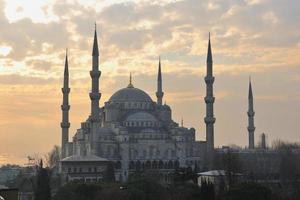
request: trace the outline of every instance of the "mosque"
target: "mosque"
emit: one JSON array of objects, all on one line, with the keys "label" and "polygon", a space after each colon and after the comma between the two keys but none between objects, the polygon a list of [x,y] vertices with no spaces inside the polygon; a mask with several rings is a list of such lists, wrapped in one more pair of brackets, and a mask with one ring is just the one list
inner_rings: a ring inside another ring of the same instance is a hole
[{"label": "mosque", "polygon": [[[206,106],[206,116],[204,120],[206,124],[206,141],[196,141],[195,136],[196,132],[194,128],[188,128],[180,125],[172,119],[172,110],[170,106],[163,102],[163,75],[161,69],[162,68],[160,58],[158,65],[156,98],[155,102],[145,91],[136,87],[132,82],[131,74],[129,84],[115,92],[103,106],[98,105],[101,97],[99,80],[101,75],[99,67],[99,54],[97,36],[97,32],[95,28],[92,55],[92,68],[90,72],[91,82],[91,91],[89,95],[91,102],[91,109],[90,114],[77,130],[71,142],[69,139],[69,112],[70,108],[69,101],[69,95],[70,91],[69,84],[68,57],[66,53],[63,87],[62,90],[63,96],[61,129],[62,127],[62,152],[61,169],[67,180],[84,179],[84,181],[97,181],[103,179],[103,173],[107,167],[108,162],[113,164],[116,180],[122,181],[126,181],[131,174],[139,170],[150,170],[158,172],[165,175],[177,168],[182,167],[204,167],[210,159],[214,150],[214,126],[215,120],[213,108],[214,101],[213,90],[213,85],[214,81],[211,43],[209,38],[207,57],[207,73],[205,80],[207,88],[205,100]],[[254,124],[253,119],[254,113],[252,100],[252,108],[248,111],[250,127],[248,127],[251,143],[254,141]]]}]

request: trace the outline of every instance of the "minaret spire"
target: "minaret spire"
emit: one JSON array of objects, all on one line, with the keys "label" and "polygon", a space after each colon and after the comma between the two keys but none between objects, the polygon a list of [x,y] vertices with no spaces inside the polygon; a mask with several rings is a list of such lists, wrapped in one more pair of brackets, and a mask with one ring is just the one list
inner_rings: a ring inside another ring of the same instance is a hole
[{"label": "minaret spire", "polygon": [[99,54],[97,36],[97,28],[95,23],[95,28],[93,45],[92,58],[92,70],[90,71],[90,75],[92,79],[92,86],[91,91],[89,95],[91,100],[91,120],[95,122],[96,121],[100,121],[99,110],[99,101],[101,97],[101,93],[99,91],[99,79],[101,75],[101,71],[99,71]]},{"label": "minaret spire", "polygon": [[161,60],[159,55],[158,75],[157,80],[157,90],[156,94],[157,98],[157,104],[161,106],[162,105],[162,101],[164,93],[163,94],[162,87],[162,82],[161,67]]},{"label": "minaret spire", "polygon": [[95,22],[95,30],[94,35],[93,50],[92,55],[95,56],[99,56],[98,44],[97,37],[97,26]]},{"label": "minaret spire", "polygon": [[129,88],[133,88],[132,79],[132,73],[130,71],[129,83],[127,87]]},{"label": "minaret spire", "polygon": [[252,90],[251,77],[249,77],[249,83],[248,100],[248,113],[247,111],[248,119],[248,125],[247,130],[248,128],[249,145],[249,149],[253,149],[255,148],[254,141],[254,133],[255,129],[254,122],[254,116],[255,114],[253,106],[253,94]]},{"label": "minaret spire", "polygon": [[205,78],[206,88],[206,97],[204,98],[206,105],[206,115],[204,119],[204,120],[206,124],[206,133],[207,151],[207,155],[211,158],[212,158],[214,150],[214,125],[215,121],[213,105],[215,100],[215,98],[213,95],[213,84],[215,79],[213,75],[213,65],[212,54],[210,36],[210,32],[209,34],[208,46],[207,57],[207,74]]},{"label": "minaret spire", "polygon": [[66,147],[68,142],[69,134],[69,129],[70,125],[69,120],[69,111],[70,107],[69,102],[69,95],[70,91],[69,84],[69,78],[68,59],[68,52],[66,48],[66,53],[64,71],[64,76],[62,92],[63,94],[63,101],[61,106],[62,114],[62,120],[61,124],[62,132],[62,158],[64,158],[67,156],[67,152]]}]

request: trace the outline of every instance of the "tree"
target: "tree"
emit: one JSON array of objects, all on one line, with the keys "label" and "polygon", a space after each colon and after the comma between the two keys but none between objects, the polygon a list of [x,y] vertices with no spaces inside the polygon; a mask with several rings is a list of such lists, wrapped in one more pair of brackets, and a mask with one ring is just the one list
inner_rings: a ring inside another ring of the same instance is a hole
[{"label": "tree", "polygon": [[[58,190],[54,197],[54,200],[98,200],[97,196],[98,197],[100,197],[102,196],[98,194],[101,192],[101,186],[97,184],[89,184],[78,182],[70,182],[62,187]],[[101,199],[103,198],[98,198]]]},{"label": "tree", "polygon": [[176,185],[176,183],[180,183],[179,184],[186,182],[191,181],[196,184],[197,183],[197,179],[198,177],[196,172],[189,167],[187,168],[181,168],[176,170],[173,175],[173,179]]},{"label": "tree", "polygon": [[201,199],[208,200],[215,200],[215,193],[214,186],[211,182],[204,180],[202,180],[201,183],[200,193],[201,195]]},{"label": "tree", "polygon": [[237,173],[239,173],[241,169],[241,163],[237,154],[232,153],[229,148],[229,150],[221,156],[221,161],[223,168],[226,172],[226,177],[228,181],[228,185],[231,186],[237,182],[236,177],[237,179]]},{"label": "tree", "polygon": [[224,200],[271,200],[273,199],[271,190],[259,184],[253,183],[241,183],[243,184],[239,184],[232,187],[226,192],[224,196]]},{"label": "tree", "polygon": [[59,163],[61,159],[61,148],[59,146],[55,145],[51,151],[47,154],[45,156],[46,166],[50,168],[51,169],[55,168],[53,167],[58,167],[59,165]]},{"label": "tree", "polygon": [[43,168],[43,162],[41,159],[38,167],[37,168],[37,174],[35,188],[34,194],[35,198],[35,200],[51,200],[50,182],[49,171],[45,168]]},{"label": "tree", "polygon": [[164,200],[168,199],[168,193],[167,189],[156,180],[150,177],[146,177],[148,178],[143,178],[135,179],[129,182],[125,185],[125,190],[134,191],[140,191],[138,195],[141,195],[142,197],[142,193],[144,194],[145,198],[145,200]]},{"label": "tree", "polygon": [[107,182],[114,182],[115,180],[115,176],[114,167],[112,162],[109,162],[106,169],[104,173],[104,181]]}]

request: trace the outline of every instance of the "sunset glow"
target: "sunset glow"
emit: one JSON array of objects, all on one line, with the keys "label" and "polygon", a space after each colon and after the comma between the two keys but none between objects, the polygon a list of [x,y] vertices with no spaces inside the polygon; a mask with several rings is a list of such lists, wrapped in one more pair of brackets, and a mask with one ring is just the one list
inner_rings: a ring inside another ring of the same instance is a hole
[{"label": "sunset glow", "polygon": [[70,84],[71,89],[70,98],[70,132],[72,136],[89,114],[90,100],[88,95],[91,85],[90,77],[92,44],[94,23],[97,22],[100,53],[100,69],[102,73],[100,80],[101,107],[117,89],[127,86],[130,72],[132,71],[134,86],[148,92],[155,101],[156,79],[159,54],[162,60],[164,98],[173,110],[173,118],[178,122],[183,118],[186,127],[195,127],[198,140],[205,140],[204,106],[205,86],[204,82],[208,35],[211,32],[215,79],[215,146],[221,146],[235,143],[244,147],[247,143],[247,114],[248,76],[252,77],[257,134],[266,133],[269,144],[275,139],[292,141],[299,140],[300,86],[300,1],[290,0],[249,0],[237,1],[207,0],[155,1],[139,0],[135,1],[55,0],[0,0],[0,147],[0,164],[9,162],[25,164],[27,155],[47,152],[55,145],[60,144],[60,129],[62,96],[61,92],[65,50],[69,49]]}]

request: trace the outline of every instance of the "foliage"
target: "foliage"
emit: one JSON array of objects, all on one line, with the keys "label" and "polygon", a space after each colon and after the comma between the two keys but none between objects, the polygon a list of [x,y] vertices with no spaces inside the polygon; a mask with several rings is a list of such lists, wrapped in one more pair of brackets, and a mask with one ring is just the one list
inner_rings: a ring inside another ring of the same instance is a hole
[{"label": "foliage", "polygon": [[191,181],[196,184],[197,182],[197,173],[190,168],[179,168],[181,169],[177,169],[174,174],[173,177],[175,183],[182,183],[186,182]]},{"label": "foliage", "polygon": [[34,194],[35,200],[50,200],[51,198],[50,185],[50,181],[49,170],[48,170],[45,168],[43,168],[43,163],[41,159],[39,166],[37,168],[37,174],[35,188]]},{"label": "foliage", "polygon": [[240,173],[242,169],[242,164],[238,154],[234,153],[229,149],[228,150],[226,153],[216,154],[214,158],[214,168],[217,170],[225,170],[226,172],[226,178],[228,181],[229,186],[233,185],[235,184],[237,180],[235,179],[237,178],[236,173]]},{"label": "foliage", "polygon": [[207,200],[214,200],[215,198],[215,190],[214,185],[210,182],[203,180],[205,181],[201,181],[201,186],[200,190],[201,198]]},{"label": "foliage", "polygon": [[224,196],[224,200],[272,200],[272,194],[271,190],[259,184],[253,183],[241,183],[243,184],[239,184],[232,187],[226,192]]},{"label": "foliage", "polygon": [[171,185],[170,186],[169,195],[171,200],[198,200],[202,199],[201,196],[201,191],[198,185],[191,183],[179,183]]},{"label": "foliage", "polygon": [[54,200],[66,200],[64,199],[81,200],[123,200],[182,200],[180,199],[189,200],[200,200],[201,196],[201,191],[198,185],[190,183],[166,185],[163,185],[153,179],[141,177],[131,180],[124,184],[119,183],[115,182],[105,183],[104,182],[95,184],[85,184],[81,182],[71,182],[67,184],[60,188],[54,197]]},{"label": "foliage", "polygon": [[72,182],[65,185],[58,190],[54,197],[54,200],[64,200],[68,199],[73,200],[96,200],[96,199],[98,195],[101,190],[101,188],[99,185],[93,184],[86,184],[79,182]]},{"label": "foliage", "polygon": [[45,155],[46,166],[50,168],[51,169],[55,168],[53,167],[58,167],[59,165],[59,164],[61,157],[60,158],[61,152],[61,148],[59,146],[55,145],[51,151]]},{"label": "foliage", "polygon": [[106,170],[104,174],[104,181],[107,182],[114,182],[115,180],[115,176],[114,167],[112,162],[109,162],[107,166]]},{"label": "foliage", "polygon": [[167,197],[167,190],[165,187],[155,180],[150,178],[139,178],[128,182],[125,186],[125,188],[129,189],[131,191],[138,190],[144,193],[145,197],[145,200],[165,200]]}]

